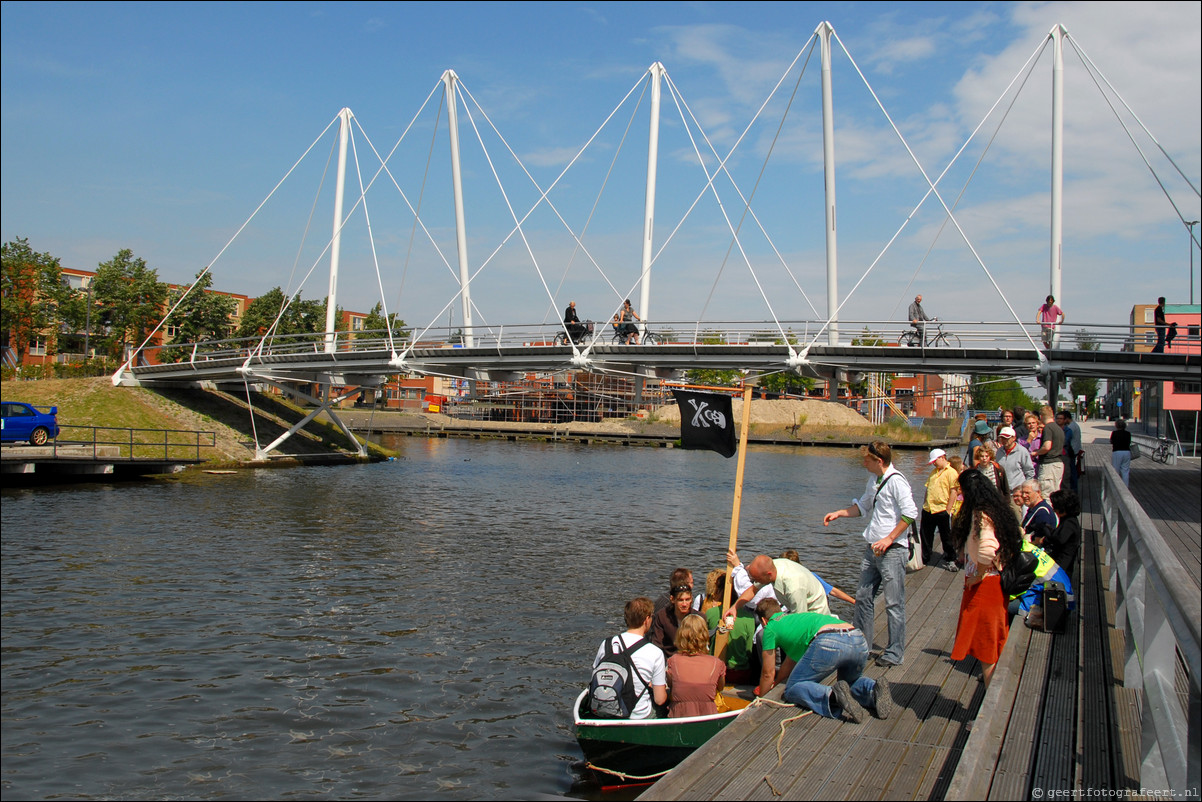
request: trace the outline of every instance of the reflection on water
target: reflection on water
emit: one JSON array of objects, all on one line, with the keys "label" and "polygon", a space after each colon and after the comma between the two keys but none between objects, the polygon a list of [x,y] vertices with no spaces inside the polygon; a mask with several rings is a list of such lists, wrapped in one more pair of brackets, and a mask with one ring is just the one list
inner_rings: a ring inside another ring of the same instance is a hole
[{"label": "reflection on water", "polygon": [[[720,566],[728,537],[735,462],[711,454],[664,449],[400,438],[398,461],[366,466],[257,471],[124,487],[87,486],[4,493],[2,506],[3,632],[3,792],[14,798],[497,798],[570,792],[580,755],[571,734],[569,710],[601,638],[619,628],[623,603],[635,594],[658,595],[673,567],[690,566],[697,575]],[[740,532],[742,554],[798,548],[807,564],[834,584],[854,589],[859,550],[857,521],[824,530],[821,515],[860,494],[866,475],[852,450],[761,448],[748,456]],[[919,487],[924,455],[910,454],[898,462]]]}]

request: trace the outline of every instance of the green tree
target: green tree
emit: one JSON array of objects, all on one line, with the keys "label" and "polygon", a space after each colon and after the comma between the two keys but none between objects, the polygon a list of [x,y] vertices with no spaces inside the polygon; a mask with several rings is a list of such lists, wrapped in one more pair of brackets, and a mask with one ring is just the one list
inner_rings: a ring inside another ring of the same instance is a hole
[{"label": "green tree", "polygon": [[[171,319],[175,332],[168,346],[189,345],[228,338],[232,329],[230,318],[236,308],[235,300],[229,296],[211,291],[212,283],[212,273],[197,273],[197,280],[191,288],[183,288],[172,291],[169,303],[174,309]],[[167,347],[159,357],[164,361],[178,361],[186,356],[188,349],[177,347]]]},{"label": "green tree", "polygon": [[1028,409],[1034,409],[1040,405],[1021,388],[1017,380],[998,375],[981,374],[973,376],[970,391],[971,407],[979,410],[1002,409],[1012,409],[1018,405]]},{"label": "green tree", "polygon": [[385,319],[382,302],[377,302],[364,319],[364,330],[371,333],[371,338],[379,338],[385,336],[381,333],[390,329],[395,340],[404,340],[409,333],[405,328],[405,321],[399,318],[397,313],[389,313]]},{"label": "green tree", "polygon": [[[238,338],[263,337],[269,330],[276,336],[319,333],[325,331],[325,320],[326,300],[302,300],[299,293],[284,310],[286,299],[281,288],[277,286],[250,303],[234,336]],[[343,330],[342,316],[338,313],[336,330]],[[281,318],[278,325],[271,329],[277,318]]]},{"label": "green tree", "polygon": [[100,263],[92,284],[94,297],[103,331],[97,338],[105,350],[115,359],[123,359],[128,348],[140,346],[162,318],[168,293],[167,285],[158,280],[157,271],[148,267],[143,259],[134,256],[131,250],[122,248],[110,262]]},{"label": "green tree", "polygon": [[[9,336],[18,364],[24,357],[31,341],[49,330],[57,330],[65,315],[70,316],[69,306],[72,292],[62,279],[60,260],[48,253],[36,253],[23,237],[0,246],[0,294],[4,300],[0,307],[0,324]],[[52,350],[55,346],[55,338],[51,337],[47,344]]]},{"label": "green tree", "polygon": [[[1086,409],[1091,409],[1099,392],[1099,379],[1089,377],[1074,377],[1070,383],[1070,390],[1074,403],[1077,397],[1085,396]],[[1101,344],[1088,332],[1084,330],[1077,330],[1076,337],[1078,350],[1089,351],[1098,351]]]},{"label": "green tree", "polygon": [[816,382],[814,378],[801,376],[792,371],[786,371],[765,376],[760,380],[760,387],[766,392],[783,394],[806,395]]}]

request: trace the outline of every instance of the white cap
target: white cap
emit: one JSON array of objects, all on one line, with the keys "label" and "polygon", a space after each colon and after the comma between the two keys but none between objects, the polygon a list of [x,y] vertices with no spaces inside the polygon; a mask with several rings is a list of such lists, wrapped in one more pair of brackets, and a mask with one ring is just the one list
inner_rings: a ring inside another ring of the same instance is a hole
[{"label": "white cap", "polygon": [[946,457],[946,452],[942,449],[936,448],[931,451],[929,455],[929,459],[928,464],[933,464],[941,457]]},{"label": "white cap", "polygon": [[1014,429],[1010,426],[1006,426],[1001,428],[998,434],[999,437],[1015,437],[1016,433]]}]

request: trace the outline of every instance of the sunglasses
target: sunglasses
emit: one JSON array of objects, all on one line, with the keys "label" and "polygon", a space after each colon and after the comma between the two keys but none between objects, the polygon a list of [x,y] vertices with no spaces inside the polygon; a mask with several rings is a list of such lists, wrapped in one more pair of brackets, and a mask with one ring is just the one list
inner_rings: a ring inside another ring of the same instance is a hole
[{"label": "sunglasses", "polygon": [[682,585],[672,587],[670,591],[670,595],[675,596],[681,593],[687,592],[691,593],[693,589],[692,586]]}]

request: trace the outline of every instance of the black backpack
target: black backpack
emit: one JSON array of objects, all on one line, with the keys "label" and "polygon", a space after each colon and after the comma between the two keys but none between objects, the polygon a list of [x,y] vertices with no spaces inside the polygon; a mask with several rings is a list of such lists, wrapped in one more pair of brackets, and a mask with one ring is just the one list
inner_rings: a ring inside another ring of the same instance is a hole
[{"label": "black backpack", "polygon": [[[590,681],[588,701],[588,708],[592,715],[597,718],[628,719],[642,696],[649,688],[648,682],[639,672],[632,659],[633,653],[648,643],[644,637],[627,647],[619,634],[617,640],[620,648],[615,652],[613,646],[614,637],[607,639],[604,644],[605,654],[594,670]],[[637,675],[643,686],[643,691],[636,695],[633,678]]]}]

